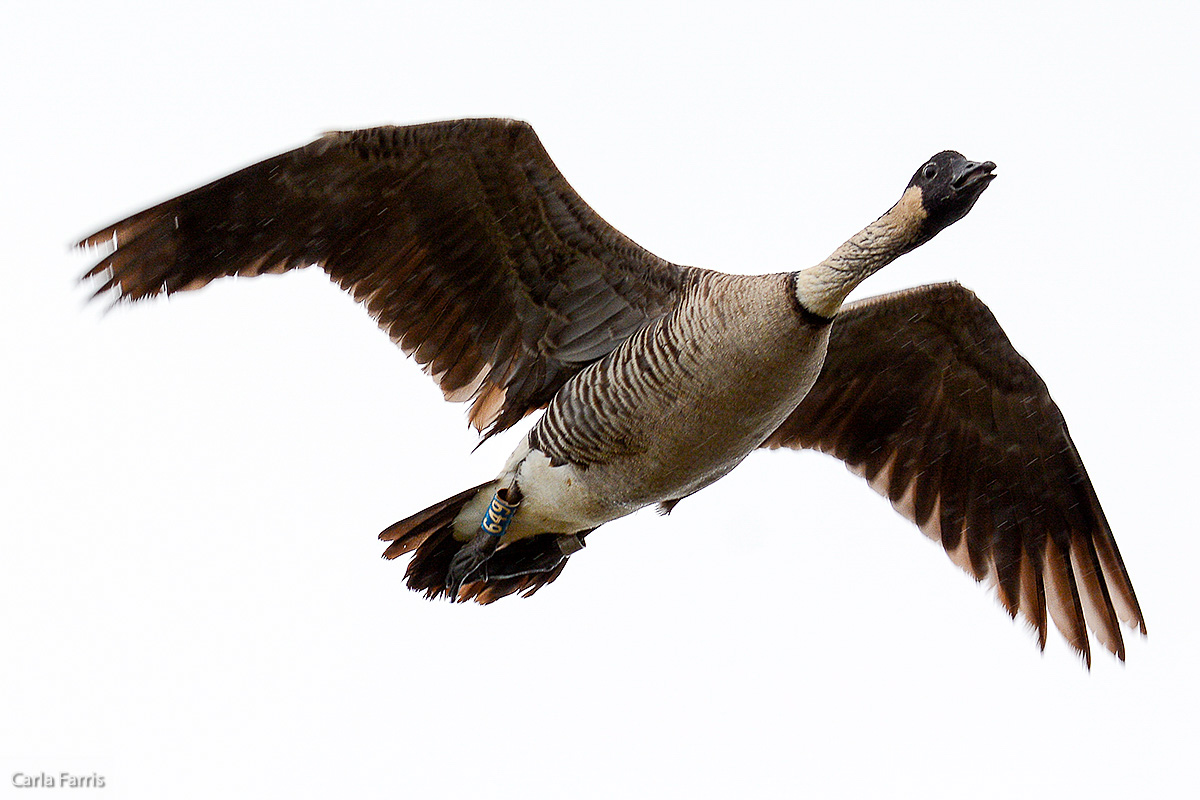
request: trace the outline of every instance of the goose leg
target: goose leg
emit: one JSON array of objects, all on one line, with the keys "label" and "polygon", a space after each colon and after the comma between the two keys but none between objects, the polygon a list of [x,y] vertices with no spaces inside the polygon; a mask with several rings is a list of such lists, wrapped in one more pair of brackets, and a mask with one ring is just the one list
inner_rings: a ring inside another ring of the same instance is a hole
[{"label": "goose leg", "polygon": [[452,602],[456,602],[463,584],[484,565],[495,551],[522,499],[522,494],[515,484],[509,488],[499,490],[489,506],[479,529],[472,538],[460,548],[451,561],[446,580],[446,594]]}]

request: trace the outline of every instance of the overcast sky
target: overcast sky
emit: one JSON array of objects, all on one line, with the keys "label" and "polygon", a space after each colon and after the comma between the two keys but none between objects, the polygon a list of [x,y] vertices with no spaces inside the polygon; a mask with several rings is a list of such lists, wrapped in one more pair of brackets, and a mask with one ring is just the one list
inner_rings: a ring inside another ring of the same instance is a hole
[{"label": "overcast sky", "polygon": [[[565,3],[288,3],[10,3],[0,27],[0,219],[5,247],[0,312],[0,642],[0,796],[17,773],[103,775],[108,797],[761,797],[1164,796],[1193,781],[1198,737],[1195,469],[1197,332],[1197,8],[1194,3],[878,4],[605,4],[582,12]],[[105,313],[75,281],[96,256],[69,251],[69,243],[122,216],[331,130],[464,116],[513,116],[531,121],[564,175],[599,213],[647,249],[676,262],[736,272],[782,271],[811,265],[892,204],[923,159],[944,148],[997,162],[999,176],[966,220],[865,283],[856,297],[953,278],[976,290],[1048,384],[1067,419],[1114,530],[1147,619],[1149,639],[1130,634],[1125,666],[1098,648],[1089,674],[1054,630],[1042,655],[1032,634],[840,463],[815,453],[762,452],[663,519],[649,510],[604,527],[547,590],[485,608],[428,602],[403,588],[403,564],[380,560],[379,529],[496,472],[520,432],[478,449],[463,416],[320,271],[214,284],[200,292]]]}]

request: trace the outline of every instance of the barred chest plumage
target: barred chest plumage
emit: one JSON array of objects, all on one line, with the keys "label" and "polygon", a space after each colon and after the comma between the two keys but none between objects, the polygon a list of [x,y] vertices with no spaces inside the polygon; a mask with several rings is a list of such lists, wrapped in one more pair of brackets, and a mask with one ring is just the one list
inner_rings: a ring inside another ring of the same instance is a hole
[{"label": "barred chest plumage", "polygon": [[[596,513],[612,519],[649,504],[674,501],[698,491],[728,473],[771,434],[803,398],[819,374],[828,338],[828,325],[813,325],[798,314],[786,275],[748,276],[701,273],[689,288],[685,299],[673,313],[629,339],[609,356],[573,378],[556,397],[530,435],[530,449],[545,454],[553,467],[572,466],[571,486],[582,484]],[[519,479],[533,488],[535,469]]]}]

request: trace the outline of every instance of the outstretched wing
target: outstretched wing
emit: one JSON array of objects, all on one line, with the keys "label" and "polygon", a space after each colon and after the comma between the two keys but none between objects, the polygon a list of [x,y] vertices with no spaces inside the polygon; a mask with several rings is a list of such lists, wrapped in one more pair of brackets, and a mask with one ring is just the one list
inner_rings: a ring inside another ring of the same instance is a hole
[{"label": "outstretched wing", "polygon": [[824,370],[809,395],[763,446],[818,449],[838,457],[944,548],[955,563],[979,580],[990,579],[1011,616],[1021,613],[1035,626],[1044,649],[1047,611],[1069,643],[1091,663],[1087,627],[1119,658],[1125,658],[1118,618],[1145,634],[1145,623],[1116,543],[1061,413],[1037,373],[1013,348],[988,308],[970,291],[953,283],[926,286],[848,304],[835,319]]},{"label": "outstretched wing", "polygon": [[671,309],[688,270],[654,257],[610,226],[585,204],[556,169],[529,124],[486,118],[328,134],[307,146],[273,157],[104,228],[79,244],[115,248],[85,276],[101,281],[96,294],[128,300],[198,288],[221,276],[250,276],[318,264],[361,303],[398,345],[432,375],[449,401],[473,400],[469,419],[478,429],[499,432],[546,403],[568,378]]}]

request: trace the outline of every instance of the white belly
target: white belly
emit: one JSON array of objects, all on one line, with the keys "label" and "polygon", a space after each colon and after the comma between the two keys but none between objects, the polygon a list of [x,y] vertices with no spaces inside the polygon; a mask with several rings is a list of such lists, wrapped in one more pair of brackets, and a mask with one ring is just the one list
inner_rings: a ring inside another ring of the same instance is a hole
[{"label": "white belly", "polygon": [[531,450],[527,435],[511,456],[492,487],[482,492],[465,505],[454,521],[455,538],[466,539],[475,534],[496,489],[517,482],[523,495],[522,501],[505,534],[504,542],[549,532],[572,533],[588,530],[637,510],[640,506],[621,502],[594,490],[597,471],[580,469],[573,465],[552,466],[549,459],[538,450]]}]

